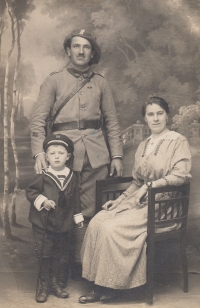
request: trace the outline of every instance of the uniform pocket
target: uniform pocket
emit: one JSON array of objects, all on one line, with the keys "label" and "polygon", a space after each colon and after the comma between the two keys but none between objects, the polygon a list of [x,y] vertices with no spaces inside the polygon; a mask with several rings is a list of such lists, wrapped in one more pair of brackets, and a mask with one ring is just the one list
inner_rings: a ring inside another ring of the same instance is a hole
[{"label": "uniform pocket", "polygon": [[100,135],[95,138],[98,139],[99,139],[103,137],[103,134],[100,134]]}]

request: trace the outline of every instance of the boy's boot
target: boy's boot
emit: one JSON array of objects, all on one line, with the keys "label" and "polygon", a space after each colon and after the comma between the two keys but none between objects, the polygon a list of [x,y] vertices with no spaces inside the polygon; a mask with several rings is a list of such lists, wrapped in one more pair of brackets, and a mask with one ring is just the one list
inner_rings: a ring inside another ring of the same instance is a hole
[{"label": "boy's boot", "polygon": [[50,280],[51,290],[54,295],[59,298],[65,298],[69,297],[69,293],[61,288],[59,284],[60,274],[60,260],[55,258],[53,258],[52,261],[51,277]]},{"label": "boy's boot", "polygon": [[66,288],[69,276],[69,264],[67,263],[60,263],[60,269],[59,282],[59,286],[64,289],[65,288]]},{"label": "boy's boot", "polygon": [[39,262],[43,262],[41,264],[41,272],[39,273],[40,277],[39,285],[36,287],[38,288],[36,291],[36,302],[41,303],[42,303],[46,302],[49,294],[49,287],[50,269],[50,258],[41,258],[43,259]]}]

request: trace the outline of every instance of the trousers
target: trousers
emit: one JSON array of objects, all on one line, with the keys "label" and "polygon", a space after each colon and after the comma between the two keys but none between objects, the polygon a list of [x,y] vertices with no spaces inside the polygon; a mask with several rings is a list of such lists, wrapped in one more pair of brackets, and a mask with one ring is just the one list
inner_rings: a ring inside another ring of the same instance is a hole
[{"label": "trousers", "polygon": [[95,215],[96,193],[96,180],[103,180],[107,178],[108,174],[108,166],[104,165],[98,168],[94,169],[91,166],[86,152],[84,159],[84,162],[82,171],[78,173],[80,188],[81,209],[84,217],[84,227],[80,229],[75,227],[72,232],[72,238],[75,262],[80,262],[80,251],[85,233],[90,219]]},{"label": "trousers", "polygon": [[[41,251],[42,253],[42,257],[45,258],[49,257],[53,257],[60,260],[63,263],[69,263],[69,256],[71,237],[71,231],[70,231],[63,233],[47,231],[44,239],[44,230],[40,228],[33,224],[32,227],[34,240],[36,255],[37,257],[41,257]],[[42,248],[43,245],[43,250]]]}]

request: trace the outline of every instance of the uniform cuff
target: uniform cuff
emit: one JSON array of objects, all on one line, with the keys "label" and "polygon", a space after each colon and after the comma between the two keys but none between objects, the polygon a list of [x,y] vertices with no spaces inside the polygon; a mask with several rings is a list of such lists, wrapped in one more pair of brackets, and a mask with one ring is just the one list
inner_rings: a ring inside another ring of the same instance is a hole
[{"label": "uniform cuff", "polygon": [[40,205],[42,205],[44,201],[48,199],[49,198],[47,198],[43,195],[42,194],[40,195],[35,199],[34,204],[34,205],[38,211],[40,211],[44,208]]},{"label": "uniform cuff", "polygon": [[75,224],[77,224],[84,221],[84,217],[83,217],[82,213],[79,213],[74,215],[74,220]]},{"label": "uniform cuff", "polygon": [[119,156],[121,155],[117,156],[113,156],[112,159],[118,158],[119,159],[123,159],[123,156]]},{"label": "uniform cuff", "polygon": [[34,157],[35,159],[38,155],[42,154],[45,154],[45,152],[39,152],[41,153],[37,153]]}]

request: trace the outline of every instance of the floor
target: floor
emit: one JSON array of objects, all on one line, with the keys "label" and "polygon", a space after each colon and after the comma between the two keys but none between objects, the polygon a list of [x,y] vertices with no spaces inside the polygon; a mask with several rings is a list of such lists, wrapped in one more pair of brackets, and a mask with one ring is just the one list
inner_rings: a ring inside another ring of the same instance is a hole
[{"label": "floor", "polygon": [[[181,273],[169,274],[169,273],[162,276],[155,284],[154,303],[154,307],[171,308],[193,308],[200,308],[200,294],[199,290],[200,282],[200,274],[196,273],[189,273],[189,293],[183,293],[182,288],[182,277]],[[33,308],[38,307],[39,304],[35,302],[35,289],[37,277],[37,274],[33,272],[14,272],[9,271],[0,272],[0,308]],[[84,305],[82,306],[95,307],[104,307],[104,308],[117,306],[120,308],[127,308],[132,306],[136,308],[148,307],[145,301],[144,290],[143,288],[126,291],[120,291],[115,298],[109,299],[105,299],[99,302]],[[69,281],[67,289],[71,296],[67,299],[60,299],[50,295],[47,302],[41,306],[50,308],[57,307],[64,308],[69,307],[80,308],[82,305],[77,302],[80,295],[84,294],[88,287],[87,283],[84,281],[79,282],[70,280]]]}]

